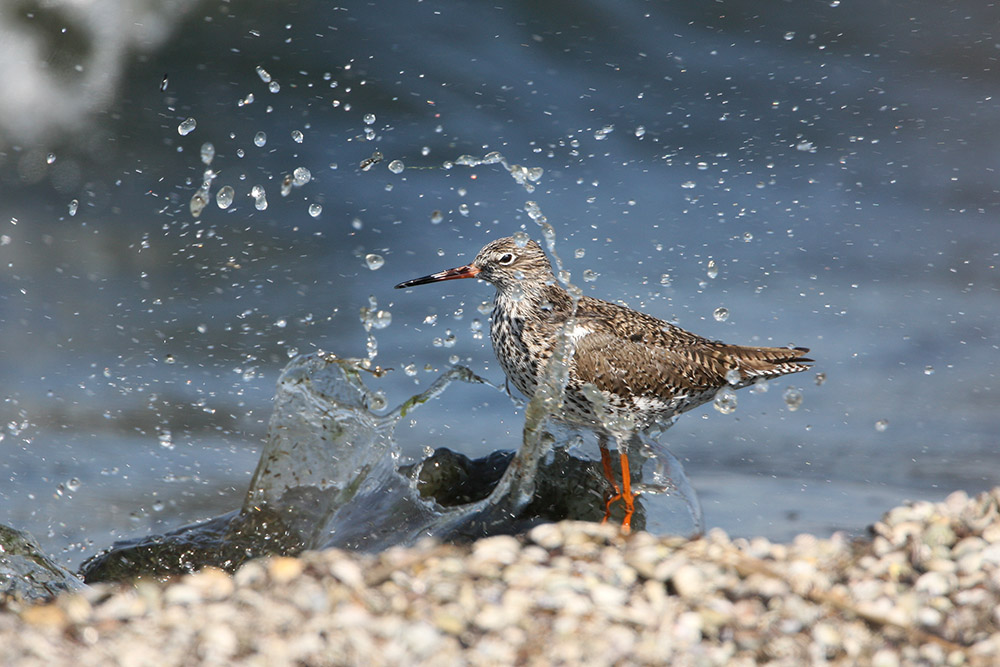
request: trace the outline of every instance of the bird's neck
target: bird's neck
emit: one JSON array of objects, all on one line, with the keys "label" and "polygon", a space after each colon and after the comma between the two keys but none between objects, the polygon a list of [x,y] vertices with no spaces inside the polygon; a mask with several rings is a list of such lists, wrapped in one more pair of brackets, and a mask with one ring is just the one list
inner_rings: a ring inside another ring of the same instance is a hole
[{"label": "bird's neck", "polygon": [[494,304],[494,316],[501,316],[513,320],[521,320],[547,313],[572,309],[572,304],[569,294],[561,287],[555,284],[537,283],[521,281],[515,285],[498,288]]}]

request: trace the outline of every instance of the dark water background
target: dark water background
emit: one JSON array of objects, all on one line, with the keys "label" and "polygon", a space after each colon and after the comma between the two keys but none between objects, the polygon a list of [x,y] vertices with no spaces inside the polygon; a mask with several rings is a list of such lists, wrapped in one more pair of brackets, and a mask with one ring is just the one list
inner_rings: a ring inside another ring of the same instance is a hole
[{"label": "dark water background", "polygon": [[[0,26],[9,38],[0,83],[0,284],[0,522],[31,531],[58,557],[73,564],[115,539],[162,530],[238,507],[261,448],[277,374],[292,354],[320,348],[350,357],[367,354],[359,313],[372,295],[393,321],[377,335],[379,364],[397,369],[376,384],[395,405],[457,360],[501,385],[479,305],[492,297],[488,285],[466,281],[393,292],[398,281],[467,262],[487,240],[522,229],[539,236],[524,206],[534,200],[557,230],[559,254],[587,293],[629,304],[708,336],[740,343],[810,346],[817,371],[775,381],[765,394],[740,393],[737,412],[726,416],[707,406],[683,417],[665,436],[701,495],[707,523],[737,534],[786,538],[800,531],[861,530],[893,502],[987,489],[998,482],[1000,184],[1000,10],[978,2],[516,2],[231,3],[178,1],[151,10],[107,0],[82,11],[50,2],[0,9]],[[407,453],[444,445],[473,456],[518,445],[522,417],[508,398],[486,386],[448,392],[399,434]],[[443,162],[491,151],[545,172],[530,194],[499,166],[442,168]],[[205,141],[215,148],[211,201],[198,219],[188,203],[203,181]],[[280,182],[298,166],[310,169],[312,180],[282,198]],[[223,211],[214,202],[222,184],[236,189],[235,203]],[[257,211],[249,194],[254,184],[265,187],[269,207]],[[792,412],[782,397],[789,386],[802,391],[802,407]],[[358,164],[378,150],[385,158],[366,172]],[[257,68],[263,66],[281,88],[271,93]],[[183,137],[177,127],[190,116],[198,127]],[[384,257],[381,269],[368,269],[367,254]]]}]

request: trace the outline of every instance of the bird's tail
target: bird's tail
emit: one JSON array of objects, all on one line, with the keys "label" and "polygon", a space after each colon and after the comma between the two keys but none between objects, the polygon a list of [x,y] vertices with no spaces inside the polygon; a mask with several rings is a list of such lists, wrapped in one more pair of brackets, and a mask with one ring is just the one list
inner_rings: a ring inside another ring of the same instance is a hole
[{"label": "bird's tail", "polygon": [[736,346],[729,346],[727,357],[730,363],[734,362],[743,379],[751,382],[760,378],[769,378],[808,370],[813,359],[804,356],[809,352],[808,348],[799,347],[791,348]]}]

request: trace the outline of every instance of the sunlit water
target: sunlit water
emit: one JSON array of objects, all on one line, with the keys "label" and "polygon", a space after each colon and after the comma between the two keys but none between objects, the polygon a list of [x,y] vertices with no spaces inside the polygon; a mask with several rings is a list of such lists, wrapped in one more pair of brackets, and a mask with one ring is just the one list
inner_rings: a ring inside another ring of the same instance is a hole
[{"label": "sunlit water", "polygon": [[[682,461],[711,527],[784,539],[801,530],[861,530],[889,504],[908,497],[935,499],[958,487],[977,492],[999,480],[997,403],[999,250],[995,170],[997,109],[986,65],[996,54],[977,26],[993,25],[975,4],[942,18],[927,8],[809,6],[578,3],[570,16],[543,5],[508,7],[431,2],[334,10],[322,2],[244,10],[209,1],[184,15],[154,17],[173,38],[120,29],[77,32],[93,49],[66,49],[44,69],[6,68],[45,94],[46,72],[91,80],[92,62],[77,76],[74,59],[100,53],[123,70],[118,96],[96,117],[86,114],[100,102],[55,84],[37,114],[17,114],[0,155],[0,344],[4,384],[0,449],[0,522],[32,531],[57,558],[75,563],[117,538],[157,532],[239,507],[262,450],[279,372],[294,356],[322,348],[394,368],[377,385],[390,407],[425,388],[456,363],[500,386],[504,382],[488,343],[490,286],[462,280],[410,295],[391,291],[399,280],[466,263],[487,240],[522,230],[541,240],[537,214],[543,210],[570,278],[588,294],[625,303],[715,339],[811,347],[817,370],[772,382],[766,392],[742,390],[717,410],[711,404],[684,416],[657,441]],[[441,445],[474,456],[521,446],[525,413],[489,385],[462,385],[394,426],[404,461]],[[72,130],[52,135],[45,122]]]}]

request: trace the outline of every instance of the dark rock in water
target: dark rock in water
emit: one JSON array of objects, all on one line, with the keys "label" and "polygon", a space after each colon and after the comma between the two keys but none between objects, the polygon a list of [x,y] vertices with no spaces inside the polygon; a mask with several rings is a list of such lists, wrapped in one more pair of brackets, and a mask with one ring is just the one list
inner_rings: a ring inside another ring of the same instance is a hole
[{"label": "dark rock in water", "polygon": [[[193,572],[209,565],[232,572],[249,559],[270,555],[295,556],[306,548],[301,536],[289,530],[279,515],[262,508],[248,513],[236,511],[163,534],[116,542],[112,547],[82,563],[80,573],[86,583],[127,580],[144,576],[160,578]],[[540,523],[569,519],[600,520],[604,514],[599,472],[593,462],[577,459],[563,452],[557,452],[550,466],[553,473],[544,477],[532,501],[520,515],[503,524],[473,523],[450,534],[437,536],[444,540],[465,541],[493,534],[518,533]],[[402,475],[413,476],[421,497],[444,507],[462,506],[488,498],[514,456],[513,452],[494,452],[483,458],[473,459],[444,448],[440,448],[420,464],[399,467]],[[589,481],[591,488],[572,488],[573,484]],[[641,513],[637,515],[637,527],[641,527],[644,518]]]},{"label": "dark rock in water", "polygon": [[490,493],[499,481],[514,455],[513,452],[498,451],[479,459],[472,459],[446,448],[437,448],[432,455],[416,466],[400,466],[400,472],[407,475],[416,470],[417,489],[422,498],[433,500],[443,507],[453,507],[485,499]]},{"label": "dark rock in water", "polygon": [[270,555],[295,555],[302,551],[302,541],[285,529],[279,517],[262,510],[248,513],[236,511],[163,534],[116,542],[108,549],[90,558],[81,565],[80,573],[87,584],[108,581],[122,581],[144,576],[159,578],[193,572],[207,566],[218,567],[233,572],[248,559]]},{"label": "dark rock in water", "polygon": [[82,582],[68,570],[53,561],[43,553],[35,538],[29,534],[0,524],[0,601],[10,597],[33,601],[50,598],[60,593],[78,590],[84,587]]}]

